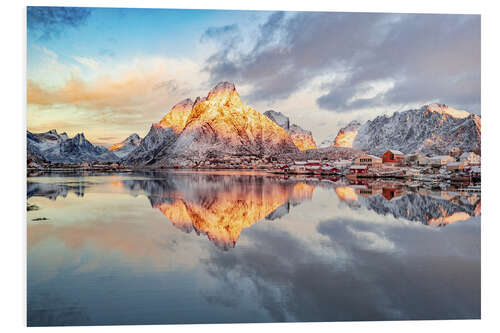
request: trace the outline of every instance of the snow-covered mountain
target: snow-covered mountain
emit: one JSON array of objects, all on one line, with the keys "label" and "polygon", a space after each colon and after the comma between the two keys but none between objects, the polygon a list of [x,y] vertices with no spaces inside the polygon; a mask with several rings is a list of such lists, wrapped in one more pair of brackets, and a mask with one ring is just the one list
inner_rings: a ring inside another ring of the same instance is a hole
[{"label": "snow-covered mountain", "polygon": [[289,134],[282,128],[265,116],[249,106],[243,104],[233,84],[228,82],[221,82],[209,92],[206,98],[197,98],[193,104],[192,99],[187,99],[175,105],[169,113],[158,123],[153,124],[149,132],[141,143],[124,161],[131,164],[140,165],[164,165],[181,164],[187,159],[205,161],[208,156],[247,155],[270,155],[298,151]]},{"label": "snow-covered mountain", "polygon": [[263,113],[266,116],[288,132],[297,148],[301,150],[316,149],[317,147],[311,131],[306,130],[295,124],[290,124],[289,118],[282,113],[273,110],[269,110]]},{"label": "snow-covered mountain", "polygon": [[358,130],[353,142],[352,148],[367,151],[372,154],[380,155],[389,148],[399,150],[404,153],[445,154],[452,148],[457,148],[463,151],[473,151],[480,154],[481,146],[481,117],[461,110],[457,110],[443,104],[430,104],[417,109],[400,112],[396,112],[391,116],[380,116],[363,124]]},{"label": "snow-covered mountain", "polygon": [[32,133],[27,130],[27,149],[29,153],[51,162],[68,163],[76,163],[102,161],[117,161],[118,157],[106,148],[101,146],[95,146],[86,139],[83,133],[80,133],[71,138],[65,133],[58,134],[55,129],[44,133]]},{"label": "snow-covered mountain", "polygon": [[354,139],[361,124],[358,120],[353,120],[347,125],[339,130],[339,132],[335,135],[331,135],[321,142],[318,148],[323,148],[332,146],[339,147],[344,147],[351,148]]},{"label": "snow-covered mountain", "polygon": [[141,139],[138,134],[134,133],[121,142],[116,144],[114,144],[108,149],[111,151],[117,156],[120,158],[124,158],[125,157],[132,151],[137,148],[141,141]]}]

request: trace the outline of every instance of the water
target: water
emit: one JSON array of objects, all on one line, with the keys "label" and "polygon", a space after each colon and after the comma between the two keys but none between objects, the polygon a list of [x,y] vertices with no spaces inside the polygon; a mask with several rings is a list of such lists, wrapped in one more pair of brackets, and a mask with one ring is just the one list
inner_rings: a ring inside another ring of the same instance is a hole
[{"label": "water", "polygon": [[350,184],[341,178],[328,180],[291,178],[248,173],[179,173],[167,173],[43,175],[28,178],[27,246],[27,313],[29,326],[197,323],[314,321],[452,319],[480,318],[480,195],[406,188],[395,182],[381,182],[367,186]]}]

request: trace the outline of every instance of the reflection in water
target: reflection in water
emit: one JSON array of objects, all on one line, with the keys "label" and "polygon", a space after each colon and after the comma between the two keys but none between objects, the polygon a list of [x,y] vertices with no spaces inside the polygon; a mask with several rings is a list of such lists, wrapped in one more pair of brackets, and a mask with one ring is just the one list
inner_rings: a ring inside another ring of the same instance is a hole
[{"label": "reflection in water", "polygon": [[391,182],[380,182],[369,186],[363,185],[352,185],[340,186],[336,188],[336,193],[341,200],[353,207],[364,207],[379,214],[384,216],[389,214],[397,218],[402,218],[413,221],[417,221],[430,226],[444,226],[459,221],[464,221],[474,216],[479,216],[481,207],[481,199],[479,194],[473,193],[439,191],[419,190],[411,189],[402,185]]},{"label": "reflection in water", "polygon": [[[409,188],[398,182],[381,182],[352,185],[343,180],[327,181],[246,174],[169,173],[105,176],[32,177],[28,179],[28,202],[40,206],[39,210],[28,212],[28,317],[30,325],[146,324],[185,323],[427,319],[475,318],[480,317],[480,231],[481,195]],[[34,222],[34,217],[48,217],[48,221]]]},{"label": "reflection in water", "polygon": [[[172,223],[176,227],[188,233],[194,230],[198,234],[204,234],[215,244],[223,249],[234,248],[242,230],[263,219],[272,220],[279,218],[289,213],[290,205],[297,205],[304,201],[312,198],[314,186],[300,181],[286,180],[273,177],[212,175],[202,174],[183,174],[181,175],[166,175],[162,179],[116,180],[109,182],[111,186],[119,188],[126,188],[132,193],[144,192],[148,197],[152,207],[161,211]],[[35,196],[41,196],[48,197],[55,201],[58,196],[66,197],[68,192],[73,192],[79,196],[84,196],[85,185],[41,183],[28,182],[28,197]]]},{"label": "reflection in water", "polygon": [[[381,215],[390,215],[433,226],[443,226],[475,216],[479,216],[481,212],[481,195],[476,193],[441,191],[432,191],[421,189],[411,189],[398,182],[379,182],[363,185],[350,185],[342,182],[332,183],[309,180],[286,179],[248,175],[235,177],[226,175],[192,174],[183,174],[174,176],[170,174],[157,179],[125,180],[114,180],[109,182],[110,186],[128,189],[130,194],[145,193],[148,197],[152,207],[159,210],[178,228],[187,232],[194,230],[199,234],[205,234],[212,241],[223,248],[234,247],[242,230],[263,219],[273,220],[289,213],[290,205],[296,205],[306,200],[311,200],[315,187],[319,186],[333,189],[340,200],[355,208],[364,207]],[[44,183],[28,182],[28,197],[41,196],[55,200],[60,196],[65,198],[70,191],[83,198],[86,184],[81,182],[63,183]]]},{"label": "reflection in water", "polygon": [[210,240],[220,247],[227,248],[234,247],[243,229],[266,217],[273,219],[288,213],[290,202],[297,203],[312,197],[314,187],[301,182],[294,184],[276,184],[272,186],[266,181],[257,183],[249,181],[243,186],[221,187],[213,183],[195,196],[190,196],[182,191],[175,191],[174,193],[164,192],[161,198],[155,198],[151,206],[160,210],[178,228],[188,232],[194,229],[198,233],[206,234]]}]

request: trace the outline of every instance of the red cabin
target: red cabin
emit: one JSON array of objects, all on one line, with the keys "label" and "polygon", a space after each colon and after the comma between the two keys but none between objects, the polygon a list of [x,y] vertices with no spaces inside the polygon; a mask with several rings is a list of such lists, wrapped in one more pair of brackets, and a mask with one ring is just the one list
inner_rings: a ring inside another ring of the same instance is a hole
[{"label": "red cabin", "polygon": [[390,149],[392,150],[387,150],[382,156],[381,154],[382,162],[384,163],[388,163],[399,164],[403,163],[404,159],[404,155],[402,152],[395,150],[394,150]]}]

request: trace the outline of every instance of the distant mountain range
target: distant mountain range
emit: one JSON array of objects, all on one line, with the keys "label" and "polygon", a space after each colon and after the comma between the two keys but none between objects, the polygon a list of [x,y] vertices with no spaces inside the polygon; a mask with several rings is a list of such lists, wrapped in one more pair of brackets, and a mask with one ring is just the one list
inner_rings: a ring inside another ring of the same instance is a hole
[{"label": "distant mountain range", "polygon": [[35,134],[27,131],[27,146],[28,156],[35,156],[39,159],[51,162],[68,163],[96,162],[99,161],[118,161],[119,157],[105,147],[99,146],[95,146],[86,139],[83,133],[80,133],[71,138],[65,133],[58,134],[55,129],[44,133]]},{"label": "distant mountain range", "polygon": [[430,104],[419,109],[400,112],[396,112],[391,116],[380,116],[363,124],[358,130],[351,147],[379,155],[390,148],[406,153],[445,154],[453,148],[463,151],[472,151],[481,154],[481,117],[464,111],[454,109],[443,104]]},{"label": "distant mountain range", "polygon": [[197,97],[194,102],[188,98],[178,103],[157,123],[153,123],[147,135],[142,139],[134,133],[121,142],[113,145],[109,149],[90,143],[81,132],[71,139],[66,133],[58,134],[56,130],[35,134],[27,131],[28,160],[36,162],[44,161],[68,163],[96,162],[100,161],[113,162],[117,161],[134,166],[161,166],[184,165],[188,162],[199,162],[211,158],[234,156],[283,156],[290,159],[334,157],[351,158],[363,152],[379,155],[388,149],[400,150],[404,153],[445,154],[452,149],[481,153],[481,117],[441,104],[426,105],[420,108],[377,117],[364,123],[354,120],[319,145],[318,150],[312,133],[290,122],[289,118],[282,113],[271,110],[261,113],[243,103],[233,84],[228,82],[220,82],[204,97]]},{"label": "distant mountain range", "polygon": [[362,124],[354,120],[345,127],[340,129],[335,138],[331,137],[321,143],[320,147],[330,146],[343,147],[349,147],[365,151],[371,154],[380,155],[388,149],[396,149],[404,153],[441,154],[446,154],[453,149],[458,149],[462,151],[472,151],[481,154],[481,117],[461,110],[457,110],[444,104],[430,104],[417,109],[409,110],[402,112],[396,112],[391,116],[379,116]]}]

